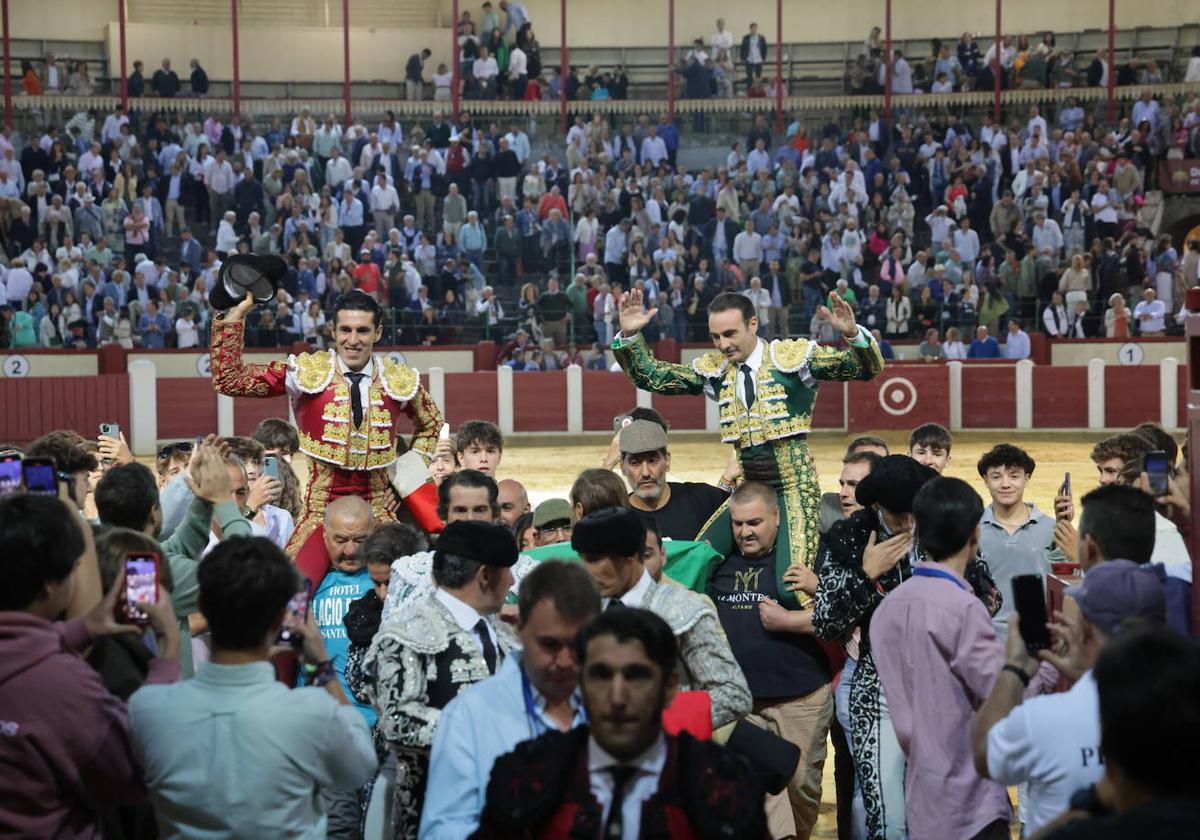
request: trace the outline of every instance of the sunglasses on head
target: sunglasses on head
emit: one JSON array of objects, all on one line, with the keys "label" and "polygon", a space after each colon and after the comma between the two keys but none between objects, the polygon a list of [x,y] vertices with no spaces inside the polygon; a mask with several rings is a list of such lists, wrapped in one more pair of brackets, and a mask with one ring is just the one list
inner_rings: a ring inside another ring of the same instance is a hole
[{"label": "sunglasses on head", "polygon": [[157,450],[157,458],[162,459],[169,459],[178,454],[190,454],[194,447],[194,441],[184,441],[165,445]]}]

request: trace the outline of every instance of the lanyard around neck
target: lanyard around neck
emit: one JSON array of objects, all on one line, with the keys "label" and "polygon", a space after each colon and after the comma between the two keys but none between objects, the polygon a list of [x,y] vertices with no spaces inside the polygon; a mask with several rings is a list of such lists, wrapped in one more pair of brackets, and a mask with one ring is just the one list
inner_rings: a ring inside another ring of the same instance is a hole
[{"label": "lanyard around neck", "polygon": [[920,567],[913,570],[913,575],[918,576],[936,578],[943,578],[953,583],[965,592],[968,588],[955,576],[950,573],[938,568]]},{"label": "lanyard around neck", "polygon": [[531,683],[523,665],[520,666],[523,698],[526,716],[529,722],[531,737],[535,738],[550,730],[538,711],[533,697]]}]

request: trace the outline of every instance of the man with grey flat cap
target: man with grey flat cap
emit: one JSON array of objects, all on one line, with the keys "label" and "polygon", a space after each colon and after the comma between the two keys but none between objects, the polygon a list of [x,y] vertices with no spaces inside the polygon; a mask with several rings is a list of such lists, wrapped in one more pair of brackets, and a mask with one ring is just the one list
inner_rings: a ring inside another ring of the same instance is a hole
[{"label": "man with grey flat cap", "polygon": [[630,507],[652,517],[657,522],[661,536],[666,539],[694,540],[717,510],[728,498],[728,493],[720,488],[705,484],[668,481],[667,477],[671,464],[667,433],[663,426],[650,420],[639,419],[624,425],[618,435],[618,445],[621,457],[620,468],[631,489],[629,496]]},{"label": "man with grey flat cap", "polygon": [[448,523],[438,540],[433,559],[432,576],[437,589],[430,596],[413,600],[382,624],[364,660],[364,671],[369,675],[371,699],[380,714],[379,729],[390,750],[397,756],[396,795],[393,813],[394,838],[416,838],[433,738],[444,706],[466,688],[494,674],[515,643],[511,632],[497,618],[513,582],[511,570],[518,556],[514,538],[506,527],[490,522],[467,520]]},{"label": "man with grey flat cap", "polygon": [[646,528],[641,514],[628,508],[608,508],[593,512],[575,523],[570,543],[591,575],[603,600],[603,609],[640,608],[654,612],[666,621],[679,641],[681,664],[679,689],[708,691],[712,704],[712,723],[715,728],[734,722],[750,712],[752,699],[745,678],[722,632],[716,611],[707,599],[682,587],[656,582],[645,568],[642,558],[646,537]]}]

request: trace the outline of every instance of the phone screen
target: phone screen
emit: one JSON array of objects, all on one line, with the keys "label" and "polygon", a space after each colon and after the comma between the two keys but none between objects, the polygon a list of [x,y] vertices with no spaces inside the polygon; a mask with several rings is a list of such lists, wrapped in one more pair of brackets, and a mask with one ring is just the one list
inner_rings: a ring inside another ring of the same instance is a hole
[{"label": "phone screen", "polygon": [[6,496],[16,492],[21,488],[23,475],[22,466],[22,456],[18,453],[10,453],[0,456],[0,497]]},{"label": "phone screen", "polygon": [[1047,624],[1046,597],[1042,577],[1038,575],[1021,575],[1013,578],[1012,582],[1015,608],[1019,615],[1019,630],[1029,652],[1032,653],[1050,647],[1051,642],[1050,633]]},{"label": "phone screen", "polygon": [[1149,488],[1151,496],[1156,498],[1167,495],[1169,488],[1168,484],[1169,466],[1165,452],[1161,450],[1149,451],[1145,456],[1145,461],[1144,465],[1149,479]]},{"label": "phone screen", "polygon": [[55,465],[51,461],[43,459],[27,459],[22,463],[23,478],[27,492],[38,495],[57,496],[58,490]]},{"label": "phone screen", "polygon": [[141,603],[157,603],[158,587],[158,556],[153,553],[131,553],[126,556],[125,567],[125,614],[131,621],[139,623],[147,621],[148,616],[134,605]]},{"label": "phone screen", "polygon": [[280,477],[278,462],[278,457],[274,455],[266,455],[264,458],[264,474],[278,480]]},{"label": "phone screen", "polygon": [[280,644],[290,644],[297,647],[301,642],[301,636],[294,630],[306,623],[311,587],[310,582],[306,580],[303,589],[295,594],[288,603],[284,620],[278,640]]}]

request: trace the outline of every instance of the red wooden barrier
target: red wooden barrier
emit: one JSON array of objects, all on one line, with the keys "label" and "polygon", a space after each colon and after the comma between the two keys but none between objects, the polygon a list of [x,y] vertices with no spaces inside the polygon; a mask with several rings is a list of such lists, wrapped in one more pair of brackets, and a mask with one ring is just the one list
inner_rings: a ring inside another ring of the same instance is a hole
[{"label": "red wooden barrier", "polygon": [[846,423],[845,400],[846,384],[839,382],[825,382],[820,384],[812,419],[812,429],[842,429]]},{"label": "red wooden barrier", "polygon": [[234,398],[234,434],[240,436],[248,436],[252,435],[259,422],[264,419],[271,418],[280,418],[285,420],[289,419],[289,407],[287,395],[282,395],[277,397],[265,398]]},{"label": "red wooden barrier", "polygon": [[128,376],[103,376],[89,377],[51,377],[24,379],[0,378],[0,441],[18,444],[28,443],[53,429],[72,429],[89,438],[96,437],[100,422],[117,422],[127,431],[130,425]]},{"label": "red wooden barrier", "polygon": [[1015,382],[1015,368],[1010,365],[964,365],[962,372],[962,416],[964,428],[1014,428],[1016,423]]},{"label": "red wooden barrier", "polygon": [[849,407],[848,430],[852,432],[892,428],[912,428],[922,423],[931,422],[948,425],[950,421],[950,409],[948,371],[944,365],[910,364],[888,364],[880,376],[868,382],[849,382]]},{"label": "red wooden barrier", "polygon": [[180,378],[161,378],[156,380],[156,389],[158,408],[158,437],[164,440],[193,438],[202,434],[217,433],[217,397],[210,379],[184,377]]},{"label": "red wooden barrier", "polygon": [[518,372],[513,375],[513,416],[514,428],[521,431],[564,431],[567,427],[566,371],[548,371],[544,372]]},{"label": "red wooden barrier", "polygon": [[497,376],[494,371],[470,373],[445,373],[445,409],[446,421],[450,423],[453,429],[463,422],[472,419],[486,420],[494,423],[498,422],[497,387]]},{"label": "red wooden barrier", "polygon": [[1158,366],[1126,366],[1108,365],[1105,369],[1105,426],[1119,428],[1131,428],[1145,421],[1160,422],[1160,377]]},{"label": "red wooden barrier", "polygon": [[[583,408],[583,427],[585,431],[611,431],[614,416],[628,411],[634,407],[636,402],[636,390],[623,373],[584,370],[582,374]],[[695,397],[655,397],[655,409],[666,416],[669,410],[673,416],[667,421],[672,428],[704,428],[703,406],[700,407],[700,417],[698,426],[680,421],[679,408],[687,409]]]},{"label": "red wooden barrier", "polygon": [[1086,428],[1088,423],[1087,367],[1035,367],[1033,371],[1033,425],[1034,429],[1051,428]]}]

